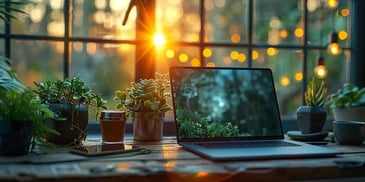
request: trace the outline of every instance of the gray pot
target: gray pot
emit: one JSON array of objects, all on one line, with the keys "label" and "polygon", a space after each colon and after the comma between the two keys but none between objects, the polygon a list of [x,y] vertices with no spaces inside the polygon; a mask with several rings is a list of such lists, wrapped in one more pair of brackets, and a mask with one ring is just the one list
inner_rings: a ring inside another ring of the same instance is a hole
[{"label": "gray pot", "polygon": [[326,110],[322,107],[302,106],[300,106],[297,110],[297,119],[298,129],[304,134],[314,133],[321,132],[323,127],[326,120],[327,114]]}]

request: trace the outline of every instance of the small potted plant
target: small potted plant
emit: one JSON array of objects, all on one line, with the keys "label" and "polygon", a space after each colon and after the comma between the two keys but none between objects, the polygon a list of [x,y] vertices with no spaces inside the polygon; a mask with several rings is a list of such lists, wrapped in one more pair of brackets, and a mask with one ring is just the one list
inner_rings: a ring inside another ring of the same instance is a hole
[{"label": "small potted plant", "polygon": [[321,132],[322,129],[327,117],[327,112],[323,106],[326,104],[329,97],[327,93],[327,88],[325,87],[325,83],[322,79],[321,81],[313,77],[309,82],[307,86],[306,92],[304,93],[304,97],[306,105],[304,106],[300,106],[297,110],[298,127],[302,134],[314,133]]},{"label": "small potted plant", "polygon": [[60,118],[64,120],[49,120],[48,124],[61,134],[58,136],[51,136],[47,139],[52,143],[59,145],[80,145],[87,135],[87,129],[89,114],[89,107],[91,106],[96,107],[97,112],[96,117],[98,117],[99,109],[106,109],[105,102],[100,95],[95,94],[79,77],[67,78],[63,80],[49,80],[42,82],[34,82],[35,86],[34,92],[38,95],[42,103],[49,105],[50,109]]},{"label": "small potted plant", "polygon": [[365,109],[365,87],[361,88],[354,84],[350,83],[345,83],[342,88],[341,88],[335,93],[330,95],[329,104],[329,105],[333,112],[335,121],[336,120],[348,120],[361,121],[365,121],[365,115],[364,117]]},{"label": "small potted plant", "polygon": [[134,140],[149,141],[158,141],[162,139],[163,131],[163,124],[164,116],[165,112],[170,111],[171,107],[167,102],[167,98],[170,97],[170,93],[168,91],[170,84],[167,74],[162,74],[156,73],[155,78],[153,79],[142,79],[138,82],[132,82],[131,87],[126,89],[126,91],[116,90],[114,100],[118,101],[117,102],[116,107],[119,111],[124,109],[134,118],[133,128]]},{"label": "small potted plant", "polygon": [[23,155],[27,154],[35,144],[44,144],[45,136],[51,134],[58,134],[55,131],[43,124],[43,120],[54,118],[54,113],[45,105],[41,104],[40,100],[37,100],[35,94],[30,90],[26,90],[22,92],[18,92],[15,90],[10,90],[0,89],[0,142],[0,155],[12,156]]}]

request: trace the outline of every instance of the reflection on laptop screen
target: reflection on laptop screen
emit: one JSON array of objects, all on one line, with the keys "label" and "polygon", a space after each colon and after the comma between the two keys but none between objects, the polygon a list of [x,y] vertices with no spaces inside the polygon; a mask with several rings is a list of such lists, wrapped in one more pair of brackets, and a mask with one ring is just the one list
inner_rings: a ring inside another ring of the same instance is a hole
[{"label": "reflection on laptop screen", "polygon": [[270,69],[261,69],[207,68],[192,68],[176,67],[170,72],[171,78],[173,100],[177,125],[177,131],[179,139],[186,138],[206,138],[249,137],[274,136],[281,136],[282,132],[274,85]]}]

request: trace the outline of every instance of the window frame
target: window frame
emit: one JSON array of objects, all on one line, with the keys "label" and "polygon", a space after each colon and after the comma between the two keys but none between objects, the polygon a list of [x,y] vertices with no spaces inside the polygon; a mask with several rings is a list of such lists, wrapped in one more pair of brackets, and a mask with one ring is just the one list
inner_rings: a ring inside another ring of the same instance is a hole
[{"label": "window frame", "polygon": [[[302,1],[303,5],[304,35],[303,39],[304,44],[299,45],[279,44],[281,45],[257,44],[253,43],[253,28],[254,0],[248,0],[249,4],[248,11],[249,20],[248,27],[248,43],[226,43],[204,42],[205,32],[205,0],[199,0],[199,7],[200,23],[199,42],[187,42],[181,41],[169,42],[176,46],[191,46],[198,47],[200,51],[200,59],[204,64],[205,58],[202,53],[205,47],[234,47],[245,48],[249,51],[247,57],[252,58],[252,50],[258,48],[267,48],[271,47],[279,49],[298,49],[303,51],[303,70],[302,93],[304,93],[307,84],[308,62],[307,58],[309,50],[324,50],[327,48],[323,46],[312,46],[307,43],[308,35],[308,15],[307,0]],[[64,42],[63,66],[63,72],[64,78],[70,77],[71,67],[70,63],[71,55],[70,49],[73,42],[90,43],[88,42],[99,43],[128,44],[136,45],[137,50],[144,47],[142,43],[148,41],[151,37],[144,39],[126,40],[95,38],[88,38],[73,36],[71,30],[72,23],[70,17],[72,14],[72,0],[64,0],[64,5],[63,12],[65,16],[64,33],[65,31],[64,37],[57,37],[44,35],[30,35],[12,34],[10,23],[5,23],[5,32],[0,34],[0,39],[4,39],[5,49],[4,55],[11,59],[11,40],[30,40],[53,41],[60,41]],[[365,86],[365,77],[363,72],[361,69],[364,64],[362,60],[364,56],[359,53],[360,51],[355,52],[352,47],[357,46],[359,50],[364,49],[365,45],[361,45],[360,40],[354,41],[357,39],[357,34],[364,30],[363,25],[356,25],[356,22],[362,22],[364,15],[360,8],[365,3],[359,0],[350,0],[352,10],[353,9],[351,22],[352,30],[351,46],[342,48],[345,50],[349,50],[351,53],[351,59],[355,61],[350,61],[350,76],[349,80],[360,86]],[[155,16],[155,10],[156,0],[149,0],[146,8],[151,12],[147,15],[143,15],[138,12],[137,22],[150,24],[150,26],[154,26],[154,23],[146,22],[148,18],[142,18],[145,16]],[[147,66],[139,64],[134,68],[136,69],[135,80],[146,77],[153,77],[155,71],[147,68]],[[156,56],[153,49],[146,56],[152,58]],[[252,67],[252,59],[248,59],[248,67]],[[296,118],[281,118],[284,120],[292,121]],[[150,60],[150,66],[156,66],[154,62]],[[140,57],[136,53],[136,59],[145,59]],[[136,32],[142,31],[142,32],[147,30],[137,30]],[[137,6],[143,6],[143,4],[137,4]],[[362,35],[361,40],[365,40]],[[10,7],[10,3],[6,4]],[[304,97],[302,101],[304,104]],[[361,15],[359,19],[358,15]]]}]

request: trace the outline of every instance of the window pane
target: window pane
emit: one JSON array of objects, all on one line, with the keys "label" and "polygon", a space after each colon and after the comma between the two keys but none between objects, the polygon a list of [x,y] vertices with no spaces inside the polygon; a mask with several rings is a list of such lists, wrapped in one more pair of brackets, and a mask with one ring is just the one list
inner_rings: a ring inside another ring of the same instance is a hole
[{"label": "window pane", "polygon": [[174,41],[183,41],[194,42],[199,41],[200,24],[199,5],[200,0],[177,1],[175,0],[156,0],[156,27],[157,31],[162,32],[165,34],[167,40]]},{"label": "window pane", "polygon": [[72,32],[73,36],[112,39],[131,40],[135,39],[136,12],[135,8],[133,8],[129,15],[128,19],[125,26],[122,25],[126,10],[129,4],[129,1],[112,0],[108,1],[92,0],[81,0],[75,1],[73,1],[73,9],[72,13],[73,17],[72,24]]},{"label": "window pane", "polygon": [[[248,58],[247,51],[246,49],[238,48],[215,47],[214,47],[208,47],[203,50],[203,54],[205,58],[205,66],[210,66],[229,67],[247,67]],[[211,52],[211,56],[209,56],[209,52]]]},{"label": "window pane", "polygon": [[339,34],[339,41],[342,47],[350,47],[350,19],[351,21],[350,13],[351,11],[350,6],[350,2],[347,0],[341,0],[338,9],[330,9],[326,6],[324,1],[317,1],[311,0],[313,1],[308,1],[308,12],[309,10],[308,17],[308,42],[312,45],[320,46],[324,46],[328,45],[329,39],[330,34],[335,31]]},{"label": "window pane", "polygon": [[256,43],[267,43],[272,45],[276,45],[284,43],[287,44],[303,44],[304,28],[304,24],[302,16],[302,0],[291,0],[287,1],[279,0],[254,0],[254,13],[253,22],[254,24],[253,35],[254,33],[253,40]]},{"label": "window pane", "polygon": [[295,113],[298,106],[302,105],[302,84],[303,75],[302,72],[302,52],[297,50],[276,49],[272,48],[266,49],[254,49],[252,54],[253,56],[253,67],[267,67],[272,69],[274,80],[276,87],[277,94],[279,105],[280,110],[282,115],[289,116],[293,116]]},{"label": "window pane", "polygon": [[199,47],[168,47],[163,50],[158,52],[157,55],[156,62],[156,71],[162,73],[168,73],[168,70],[170,66],[200,66],[201,64],[199,49]]},{"label": "window pane", "polygon": [[37,0],[27,4],[23,6],[23,10],[29,14],[25,15],[17,13],[14,14],[19,19],[12,21],[11,29],[12,33],[16,34],[37,35],[62,36],[64,36],[64,32],[65,28],[64,23],[64,16],[63,12],[64,0],[51,0],[53,1],[45,0]]},{"label": "window pane", "polygon": [[[350,51],[346,50],[343,54],[337,56],[333,56],[323,53],[322,54],[325,60],[325,65],[328,71],[328,75],[324,78],[327,83],[328,91],[330,93],[336,93],[339,88],[346,82],[348,82],[349,78],[348,79],[349,73],[349,60],[351,59],[350,55]],[[320,53],[317,49],[312,51],[308,51],[308,78],[309,78],[314,75],[314,70],[318,63],[317,61]]]},{"label": "window pane", "polygon": [[248,4],[249,0],[205,0],[206,19],[205,28],[206,37],[206,41],[211,42],[225,42],[238,43],[247,42],[248,30]]},{"label": "window pane", "polygon": [[72,44],[71,73],[72,77],[78,76],[88,84],[96,93],[101,94],[103,98],[109,101],[107,105],[109,109],[114,109],[113,96],[114,98],[114,92],[119,89],[124,89],[130,86],[130,82],[134,80],[135,50],[135,46],[124,44],[119,45],[84,43],[76,42]]},{"label": "window pane", "polygon": [[63,42],[47,41],[37,41],[15,40],[11,42],[12,48],[11,56],[12,58],[12,66],[15,68],[18,75],[23,82],[32,88],[34,86],[33,82],[48,79],[63,78]]}]

